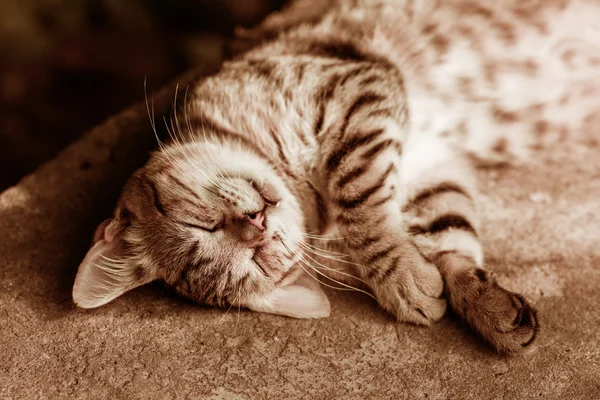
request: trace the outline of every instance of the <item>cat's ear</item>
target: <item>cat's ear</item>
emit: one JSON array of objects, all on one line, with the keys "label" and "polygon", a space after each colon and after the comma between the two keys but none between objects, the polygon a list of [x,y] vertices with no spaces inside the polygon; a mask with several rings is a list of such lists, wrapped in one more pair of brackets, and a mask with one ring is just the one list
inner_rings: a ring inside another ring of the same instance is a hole
[{"label": "cat's ear", "polygon": [[96,308],[109,302],[128,291],[151,281],[151,280],[134,267],[128,264],[124,256],[122,235],[125,228],[125,220],[109,219],[99,225],[94,235],[93,244],[80,265],[74,283],[72,295],[74,303],[81,308]]},{"label": "cat's ear", "polygon": [[286,286],[279,287],[267,295],[256,300],[249,305],[250,309],[256,311],[282,315],[297,318],[324,318],[329,316],[330,312],[330,304],[327,297],[321,288],[317,280],[306,273],[302,273],[298,279]]}]

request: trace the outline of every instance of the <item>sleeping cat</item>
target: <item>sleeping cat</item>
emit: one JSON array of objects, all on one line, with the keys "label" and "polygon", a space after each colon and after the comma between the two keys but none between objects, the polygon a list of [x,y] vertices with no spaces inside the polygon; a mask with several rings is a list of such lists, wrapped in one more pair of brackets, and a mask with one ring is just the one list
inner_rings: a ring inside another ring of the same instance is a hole
[{"label": "sleeping cat", "polygon": [[[127,181],[112,218],[100,224],[93,238],[94,243],[79,268],[73,289],[74,303],[83,308],[99,307],[135,287],[160,279],[193,301],[220,307],[237,306],[299,318],[328,317],[331,307],[314,274],[327,286],[357,287],[375,297],[380,305],[400,321],[426,325],[443,317],[447,302],[456,314],[500,352],[514,352],[533,344],[539,325],[535,310],[523,296],[503,289],[484,266],[479,230],[472,160],[496,164],[524,157],[530,148],[551,143],[568,136],[573,140],[594,138],[584,128],[600,105],[600,32],[596,16],[600,14],[600,3],[592,1],[421,1],[331,1],[312,15],[306,0],[298,0],[246,37],[264,37],[262,43],[222,66],[220,72],[193,85],[172,125],[172,141],[164,145]],[[298,21],[298,9],[308,13]],[[322,259],[340,261],[329,265]]]}]

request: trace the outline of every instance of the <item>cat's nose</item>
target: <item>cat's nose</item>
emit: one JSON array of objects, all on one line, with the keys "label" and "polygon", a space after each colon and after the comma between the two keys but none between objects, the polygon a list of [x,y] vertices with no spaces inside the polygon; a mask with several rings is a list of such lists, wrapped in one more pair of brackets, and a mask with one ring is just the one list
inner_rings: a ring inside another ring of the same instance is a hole
[{"label": "cat's nose", "polygon": [[265,216],[263,211],[259,211],[259,212],[247,214],[246,217],[249,223],[254,226],[258,228],[261,232],[265,230],[264,224],[265,218]]}]

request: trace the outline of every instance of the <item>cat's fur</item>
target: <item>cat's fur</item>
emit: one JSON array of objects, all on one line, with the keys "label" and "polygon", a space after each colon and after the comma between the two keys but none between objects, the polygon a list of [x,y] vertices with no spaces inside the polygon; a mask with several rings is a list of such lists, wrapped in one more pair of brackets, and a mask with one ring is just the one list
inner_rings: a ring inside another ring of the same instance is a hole
[{"label": "cat's fur", "polygon": [[[84,308],[101,306],[128,290],[160,278],[181,294],[199,302],[220,306],[239,306],[301,318],[329,316],[329,302],[319,287],[305,272],[310,268],[357,286],[359,282],[375,296],[381,306],[400,320],[426,325],[444,316],[447,298],[453,311],[499,351],[508,352],[525,348],[534,342],[539,324],[534,308],[521,296],[501,288],[484,266],[478,230],[474,181],[469,161],[504,162],[527,153],[530,147],[556,142],[557,138],[595,138],[583,129],[600,104],[600,29],[596,22],[600,4],[593,1],[403,1],[329,1],[326,13],[303,15],[304,24],[285,15],[306,6],[306,0],[299,0],[246,37],[270,39],[223,66],[220,72],[191,88],[184,107],[172,127],[178,138],[157,152],[127,183],[113,217],[98,228],[93,246],[79,268],[73,291],[75,303]],[[338,274],[320,260],[333,257],[332,249],[318,250],[324,242],[353,257]],[[314,233],[340,239],[327,241]]]}]

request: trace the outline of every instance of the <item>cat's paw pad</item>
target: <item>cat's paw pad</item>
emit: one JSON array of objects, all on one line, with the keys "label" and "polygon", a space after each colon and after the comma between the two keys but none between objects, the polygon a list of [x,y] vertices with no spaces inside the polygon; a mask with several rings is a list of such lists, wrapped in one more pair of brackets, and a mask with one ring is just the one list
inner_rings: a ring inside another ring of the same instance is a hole
[{"label": "cat's paw pad", "polygon": [[441,275],[436,267],[417,255],[413,257],[403,259],[400,266],[392,276],[388,276],[384,281],[375,282],[377,298],[382,306],[396,317],[398,321],[415,323],[421,325],[428,325],[442,318],[445,313],[447,305],[446,300],[442,297],[444,285]]},{"label": "cat's paw pad", "polygon": [[501,287],[490,272],[477,268],[458,271],[452,279],[449,296],[452,308],[472,328],[499,351],[505,353],[509,353],[522,350],[530,346],[535,341],[539,328],[539,324],[536,311],[523,296],[509,291]]}]

